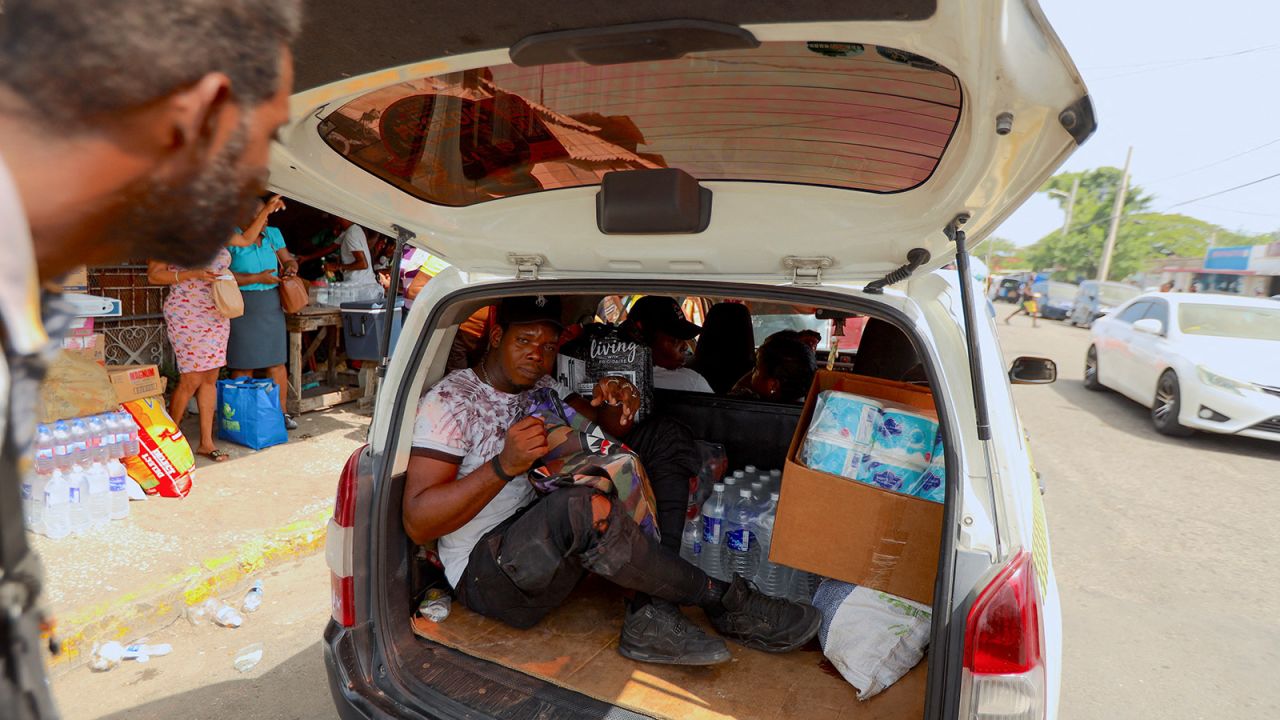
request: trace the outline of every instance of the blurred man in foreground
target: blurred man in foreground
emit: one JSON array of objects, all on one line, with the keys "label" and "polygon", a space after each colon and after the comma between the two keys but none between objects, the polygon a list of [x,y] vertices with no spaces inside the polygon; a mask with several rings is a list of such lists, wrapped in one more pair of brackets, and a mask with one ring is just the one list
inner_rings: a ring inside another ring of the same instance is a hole
[{"label": "blurred man in foreground", "polygon": [[185,266],[203,266],[223,243],[254,198],[265,190],[268,143],[287,118],[293,71],[289,46],[300,27],[300,0],[7,0],[0,15],[0,258],[0,483],[0,707],[5,718],[56,718],[46,681],[39,642],[41,567],[25,542],[19,494],[20,479],[33,468],[30,453],[39,383],[68,318],[55,291],[57,280],[75,267],[149,258]]}]

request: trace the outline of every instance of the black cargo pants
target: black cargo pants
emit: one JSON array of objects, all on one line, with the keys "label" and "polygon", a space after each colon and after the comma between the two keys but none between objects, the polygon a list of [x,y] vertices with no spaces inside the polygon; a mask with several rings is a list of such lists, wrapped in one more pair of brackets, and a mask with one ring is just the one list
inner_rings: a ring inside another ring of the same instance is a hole
[{"label": "black cargo pants", "polygon": [[[707,575],[643,532],[631,518],[625,515],[614,499],[586,486],[557,490],[533,503],[486,534],[476,545],[456,589],[461,602],[473,611],[519,628],[530,628],[562,603],[587,572],[593,572],[622,587],[681,604],[699,604],[708,591]],[[607,514],[597,520],[592,498],[600,498],[609,504]]]}]

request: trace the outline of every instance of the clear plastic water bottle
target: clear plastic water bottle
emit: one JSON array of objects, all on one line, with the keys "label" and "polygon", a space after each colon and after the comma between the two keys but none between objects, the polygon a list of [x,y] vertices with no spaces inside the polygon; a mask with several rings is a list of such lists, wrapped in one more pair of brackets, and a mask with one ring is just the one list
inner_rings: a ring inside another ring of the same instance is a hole
[{"label": "clear plastic water bottle", "polygon": [[123,447],[123,457],[133,457],[139,454],[139,445],[138,428],[132,417],[127,411],[122,410],[117,413],[117,435]]},{"label": "clear plastic water bottle", "polygon": [[110,516],[111,520],[119,520],[128,517],[130,510],[127,484],[128,480],[127,470],[116,457],[111,457],[106,464],[108,475],[108,481]]},{"label": "clear plastic water bottle", "polygon": [[69,491],[67,482],[62,469],[55,468],[50,475],[44,490],[44,526],[46,536],[52,539],[60,539],[66,537],[70,531],[69,500]]},{"label": "clear plastic water bottle", "polygon": [[104,460],[119,457],[119,440],[117,436],[115,422],[116,424],[115,413],[105,413],[97,417],[102,427],[102,443],[104,450]]},{"label": "clear plastic water bottle", "polygon": [[34,491],[35,478],[36,476],[34,472],[25,473],[20,486],[22,505],[24,526],[29,530],[34,531],[35,518]]},{"label": "clear plastic water bottle", "polygon": [[768,487],[774,491],[780,491],[781,485],[782,472],[781,469],[773,469],[769,471],[769,482]]},{"label": "clear plastic water bottle", "polygon": [[257,580],[246,595],[242,603],[241,610],[245,613],[253,613],[257,611],[261,605],[264,592],[262,580]]},{"label": "clear plastic water bottle", "polygon": [[77,418],[70,421],[69,425],[72,444],[72,462],[86,466],[90,463],[89,438],[89,432],[87,424],[83,418]]},{"label": "clear plastic water bottle", "polygon": [[746,465],[743,469],[744,474],[750,479],[754,479],[754,476],[758,474],[758,470],[757,466],[753,465]]},{"label": "clear plastic water bottle", "polygon": [[726,486],[722,483],[715,483],[712,494],[702,506],[702,547],[700,557],[700,567],[711,577],[721,580],[727,580],[721,561],[724,538],[724,523],[726,508]]},{"label": "clear plastic water bottle", "polygon": [[785,583],[788,577],[785,571],[785,566],[772,562],[769,558],[771,548],[772,534],[776,517],[776,509],[779,495],[776,491],[771,493],[769,501],[755,521],[755,530],[759,553],[756,570],[753,580],[760,591],[772,597],[784,597],[787,589]]},{"label": "clear plastic water bottle", "polygon": [[86,433],[88,456],[90,462],[105,461],[106,455],[105,429],[100,417],[95,415],[88,418],[84,421]]},{"label": "clear plastic water bottle", "polygon": [[243,617],[236,609],[217,599],[211,599],[206,602],[209,612],[209,617],[217,624],[223,627],[234,628],[239,628],[243,623]]},{"label": "clear plastic water bottle", "polygon": [[38,424],[34,444],[34,460],[36,472],[47,476],[52,472],[55,466],[55,444],[52,429],[44,424]]},{"label": "clear plastic water bottle", "polygon": [[54,451],[55,467],[65,472],[69,470],[72,464],[73,447],[69,425],[64,421],[60,420],[55,423],[52,432],[54,444]]},{"label": "clear plastic water bottle", "polygon": [[85,468],[78,463],[73,463],[66,475],[68,487],[68,497],[71,531],[77,535],[83,535],[91,529],[92,523],[89,505],[90,500],[89,496],[90,492],[88,474]]},{"label": "clear plastic water bottle", "polygon": [[695,566],[700,565],[702,526],[701,513],[688,520],[683,530],[680,551],[680,557]]},{"label": "clear plastic water bottle", "polygon": [[106,466],[100,461],[95,460],[86,470],[89,490],[89,504],[90,520],[94,529],[101,529],[109,525],[111,512],[109,485],[110,481]]},{"label": "clear plastic water bottle", "polygon": [[735,574],[747,579],[754,577],[755,555],[758,551],[752,532],[753,519],[751,492],[751,488],[741,488],[738,492],[738,498],[729,505],[726,515],[725,525],[724,564],[726,573],[731,577]]},{"label": "clear plastic water bottle", "polygon": [[764,480],[756,480],[750,484],[752,503],[756,509],[754,514],[759,514],[759,509],[765,505],[768,498],[768,491]]}]

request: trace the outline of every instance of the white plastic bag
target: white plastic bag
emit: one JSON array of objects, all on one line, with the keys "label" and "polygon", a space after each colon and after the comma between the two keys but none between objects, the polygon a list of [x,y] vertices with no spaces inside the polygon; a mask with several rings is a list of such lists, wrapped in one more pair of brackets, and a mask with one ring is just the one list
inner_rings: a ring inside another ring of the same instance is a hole
[{"label": "white plastic bag", "polygon": [[928,643],[931,625],[931,610],[924,605],[879,591],[834,580],[824,580],[814,596],[813,602],[823,615],[819,636],[825,654],[845,679],[857,689],[859,700],[865,700],[879,693],[902,677],[921,660]]}]

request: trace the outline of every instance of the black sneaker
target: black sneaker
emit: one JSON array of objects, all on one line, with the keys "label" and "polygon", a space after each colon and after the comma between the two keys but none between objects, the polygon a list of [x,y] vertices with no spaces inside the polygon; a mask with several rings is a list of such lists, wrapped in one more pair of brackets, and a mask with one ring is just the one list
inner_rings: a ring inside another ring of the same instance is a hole
[{"label": "black sneaker", "polygon": [[787,652],[803,646],[818,633],[822,614],[814,607],[800,603],[770,597],[761,593],[740,576],[736,575],[721,601],[723,610],[709,608],[707,612],[715,629],[725,636],[747,647],[768,652]]},{"label": "black sneaker", "polygon": [[705,632],[681,613],[678,607],[668,602],[655,599],[643,607],[628,614],[623,624],[618,651],[623,657],[642,662],[678,665],[712,665],[730,661],[731,655],[724,641]]},{"label": "black sneaker", "polygon": [[298,429],[298,425],[296,421],[292,415],[286,414],[284,416],[284,423],[287,430],[294,430]]}]

